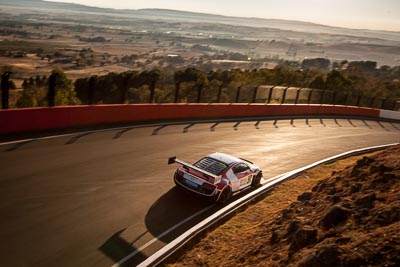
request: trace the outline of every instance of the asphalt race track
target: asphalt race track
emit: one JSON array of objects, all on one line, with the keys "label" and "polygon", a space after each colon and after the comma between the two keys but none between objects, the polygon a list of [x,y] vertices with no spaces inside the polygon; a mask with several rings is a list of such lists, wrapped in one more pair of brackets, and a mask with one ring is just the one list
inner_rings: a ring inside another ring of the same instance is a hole
[{"label": "asphalt race track", "polygon": [[[137,128],[78,134],[68,136],[10,144],[0,146],[0,261],[1,266],[111,266],[130,254],[135,254],[127,261],[128,265],[135,265],[156,251],[192,225],[220,207],[175,189],[172,175],[176,166],[167,166],[167,158],[173,155],[190,163],[209,153],[217,151],[228,153],[251,160],[263,168],[266,179],[343,152],[364,147],[400,142],[400,123],[339,119],[298,119],[291,120],[188,124]],[[181,225],[175,226],[197,212],[201,213]],[[143,250],[134,252],[145,245]],[[173,232],[168,230],[175,225]]]}]

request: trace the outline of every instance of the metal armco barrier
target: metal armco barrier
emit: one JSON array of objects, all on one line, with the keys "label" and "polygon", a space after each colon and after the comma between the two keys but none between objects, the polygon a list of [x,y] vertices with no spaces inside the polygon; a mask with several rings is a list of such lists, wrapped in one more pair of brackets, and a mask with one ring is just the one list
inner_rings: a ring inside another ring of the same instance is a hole
[{"label": "metal armco barrier", "polygon": [[297,89],[296,93],[295,104],[299,103],[298,102],[301,91],[303,88],[298,88],[300,89]]},{"label": "metal armco barrier", "polygon": [[312,89],[311,89],[308,96],[308,100],[307,103],[310,104],[311,102],[312,94],[314,90]]},{"label": "metal armco barrier", "polygon": [[252,99],[252,103],[255,103],[256,101],[257,94],[259,86],[260,85],[256,86],[255,86]]},{"label": "metal armco barrier", "polygon": [[288,87],[284,89],[282,94],[281,103],[282,104],[286,103],[285,102],[287,91],[289,87]]}]

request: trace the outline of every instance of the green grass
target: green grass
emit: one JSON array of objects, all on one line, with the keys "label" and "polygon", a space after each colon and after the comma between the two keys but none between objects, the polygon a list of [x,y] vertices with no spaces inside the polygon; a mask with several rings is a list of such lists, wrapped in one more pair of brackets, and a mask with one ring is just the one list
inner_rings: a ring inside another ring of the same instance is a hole
[{"label": "green grass", "polygon": [[2,40],[4,41],[0,41],[0,51],[16,51],[32,53],[36,53],[40,51],[42,53],[52,53],[56,51],[61,48],[63,47],[60,46],[46,43],[42,43],[23,41],[18,41]]}]

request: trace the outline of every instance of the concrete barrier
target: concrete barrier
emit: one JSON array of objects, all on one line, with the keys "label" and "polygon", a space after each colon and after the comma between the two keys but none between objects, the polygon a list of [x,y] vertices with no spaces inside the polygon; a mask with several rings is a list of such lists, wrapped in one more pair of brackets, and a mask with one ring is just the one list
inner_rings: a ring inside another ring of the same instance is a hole
[{"label": "concrete barrier", "polygon": [[324,115],[352,116],[378,118],[381,114],[379,110],[375,109],[345,106],[319,105],[277,105],[271,104],[267,105],[263,104],[137,104],[133,105],[107,105],[85,106],[66,106],[35,108],[0,110],[0,134],[35,131],[104,124],[135,122],[144,122],[168,120],[203,119],[211,119],[245,117],[291,116]]},{"label": "concrete barrier", "polygon": [[400,120],[400,112],[398,111],[381,110],[380,109],[380,113],[379,117],[382,118],[389,119]]}]

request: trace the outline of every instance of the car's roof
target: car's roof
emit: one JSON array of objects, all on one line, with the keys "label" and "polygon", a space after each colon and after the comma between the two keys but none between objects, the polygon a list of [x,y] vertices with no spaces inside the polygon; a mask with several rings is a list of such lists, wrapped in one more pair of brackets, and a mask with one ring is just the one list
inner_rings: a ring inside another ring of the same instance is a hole
[{"label": "car's roof", "polygon": [[216,152],[216,153],[209,154],[207,157],[215,159],[220,161],[228,165],[232,164],[234,162],[241,162],[242,160],[233,156],[223,153]]}]

